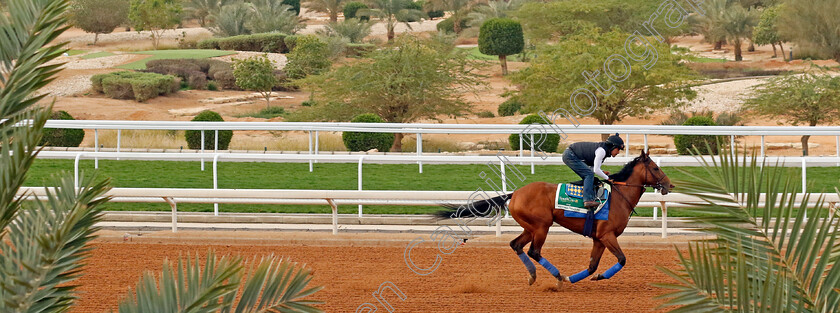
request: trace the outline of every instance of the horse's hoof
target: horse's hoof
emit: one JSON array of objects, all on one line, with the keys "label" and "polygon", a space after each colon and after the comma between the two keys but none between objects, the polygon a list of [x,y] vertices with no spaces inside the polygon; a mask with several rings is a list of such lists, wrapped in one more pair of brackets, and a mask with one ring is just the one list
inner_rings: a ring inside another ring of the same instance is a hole
[{"label": "horse's hoof", "polygon": [[529,285],[533,285],[536,280],[536,276],[534,273],[533,275],[529,275],[528,279],[528,283]]},{"label": "horse's hoof", "polygon": [[598,275],[594,275],[591,279],[592,281],[596,281],[600,280],[605,279],[601,274],[596,274]]},{"label": "horse's hoof", "polygon": [[567,278],[561,275],[557,280],[557,290],[560,291],[562,290],[562,286],[564,281],[568,279]]}]

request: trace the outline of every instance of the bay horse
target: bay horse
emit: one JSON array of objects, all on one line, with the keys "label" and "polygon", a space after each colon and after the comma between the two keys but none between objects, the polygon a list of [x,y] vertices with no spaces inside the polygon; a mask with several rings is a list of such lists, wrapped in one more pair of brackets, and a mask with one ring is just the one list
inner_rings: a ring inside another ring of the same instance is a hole
[{"label": "bay horse", "polygon": [[[475,212],[487,212],[492,206],[503,207],[506,199],[511,198],[508,207],[510,214],[524,229],[522,233],[509,243],[511,247],[522,261],[529,272],[528,282],[532,285],[536,280],[536,269],[529,257],[545,268],[558,280],[557,287],[561,288],[564,281],[574,283],[592,275],[596,271],[605,248],[617,257],[618,263],[601,274],[595,275],[592,280],[609,279],[624,267],[626,260],[617,240],[628,224],[630,216],[647,187],[653,187],[664,195],[675,187],[667,176],[651,158],[643,150],[640,156],[627,163],[622,170],[609,176],[613,183],[608,220],[596,220],[595,229],[592,234],[593,243],[589,268],[571,276],[564,276],[547,260],[541,256],[541,249],[546,239],[549,229],[555,222],[573,232],[583,235],[585,219],[564,217],[564,210],[555,208],[555,197],[558,184],[543,182],[535,182],[524,186],[512,193],[468,204],[466,210],[463,206],[445,205],[450,210],[438,211],[438,217],[449,218],[480,216]],[[530,242],[530,246],[526,256],[522,249]]]}]

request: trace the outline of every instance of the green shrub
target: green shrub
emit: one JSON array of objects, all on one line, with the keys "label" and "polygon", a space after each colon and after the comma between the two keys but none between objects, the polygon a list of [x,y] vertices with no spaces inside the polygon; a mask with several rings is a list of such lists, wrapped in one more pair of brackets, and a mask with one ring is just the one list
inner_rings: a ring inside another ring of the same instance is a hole
[{"label": "green shrub", "polygon": [[310,75],[317,75],[329,69],[331,65],[329,48],[328,44],[321,39],[313,35],[305,35],[297,38],[295,42],[295,48],[287,56],[287,63],[284,70],[290,79],[300,79]]},{"label": "green shrub", "polygon": [[213,79],[222,89],[231,90],[241,90],[236,84],[235,77],[233,73],[233,68],[226,70],[219,70],[214,73]]},{"label": "green shrub", "polygon": [[137,101],[142,102],[158,96],[176,92],[180,89],[180,79],[171,75],[165,75],[154,73],[150,73],[126,71],[111,73],[94,75],[91,79],[94,90],[104,93],[112,98],[119,99],[134,99]]},{"label": "green shrub", "polygon": [[[717,139],[718,136],[710,135],[674,135],[674,141],[678,154],[685,155],[692,154],[697,148],[701,154],[715,154],[718,152]],[[706,116],[695,116],[686,120],[682,125],[693,126],[715,126],[715,121]]]},{"label": "green shrub", "polygon": [[280,3],[291,6],[292,8],[296,13],[296,15],[299,15],[300,13],[301,5],[300,0],[284,0]]},{"label": "green shrub", "polygon": [[524,36],[520,22],[507,18],[493,18],[484,22],[481,26],[478,41],[479,51],[484,54],[489,55],[513,55],[521,52],[524,47]]},{"label": "green shrub", "polygon": [[[195,130],[187,130],[185,133],[185,138],[188,144],[189,149],[192,149],[196,150],[201,149],[201,131]],[[219,136],[218,145],[218,150],[227,150],[234,132],[230,130],[219,130],[218,132]],[[198,114],[192,121],[224,121],[220,115],[214,111],[206,110]],[[204,133],[204,150],[213,150],[215,145],[215,130],[205,130]]]},{"label": "green shrub", "polygon": [[[443,20],[436,25],[436,29],[439,31],[447,33],[454,33],[454,18],[450,17]],[[461,22],[461,29],[466,29],[467,27],[466,19],[462,19]]]},{"label": "green shrub", "polygon": [[[557,152],[559,145],[560,138],[559,134],[544,134],[534,133],[534,142],[540,144],[534,149],[550,153],[553,152]],[[533,114],[525,117],[519,124],[550,124],[547,121],[538,115]],[[511,134],[509,137],[509,142],[512,150],[519,150],[519,134]],[[523,137],[523,149],[527,150],[531,150],[530,140]],[[545,138],[545,140],[541,140],[541,136]]]},{"label": "green shrub", "polygon": [[351,57],[360,57],[376,49],[376,45],[367,43],[348,43],[344,52],[346,56]]},{"label": "green shrub", "polygon": [[[369,7],[365,4],[361,2],[357,2],[353,1],[354,2],[349,2],[344,5],[343,12],[345,19],[356,18],[357,11],[361,9],[368,9]],[[370,18],[366,16],[357,16],[361,20],[367,20]]]},{"label": "green shrub", "polygon": [[301,103],[301,106],[308,107],[313,107],[311,106],[317,105],[317,102],[312,100],[306,100]]},{"label": "green shrub", "polygon": [[298,35],[287,35],[284,39],[284,43],[288,50],[288,51],[292,51],[295,48],[297,40],[300,36]]},{"label": "green shrub", "polygon": [[510,98],[498,106],[498,116],[512,116],[519,112],[522,107],[522,105],[519,101],[514,98]]},{"label": "green shrub", "polygon": [[216,38],[203,40],[198,43],[198,47],[202,49],[232,50],[237,51],[250,51],[272,53],[285,53],[290,52],[285,43],[285,38],[287,35],[279,33],[257,33],[259,34],[242,35],[220,38]]},{"label": "green shrub", "polygon": [[492,113],[493,112],[488,111],[482,111],[477,113],[477,116],[481,118],[491,118],[496,116]]},{"label": "green shrub", "polygon": [[443,10],[434,10],[432,11],[427,11],[426,13],[429,18],[429,19],[433,19],[437,18],[442,17],[446,14],[445,13]]},{"label": "green shrub", "polygon": [[[398,14],[397,13],[396,18],[398,22],[416,22],[422,19],[418,16],[411,14],[403,15],[405,14]],[[406,5],[405,9],[423,11],[422,3],[418,2],[410,2]]]},{"label": "green shrub", "polygon": [[212,81],[208,81],[207,86],[207,90],[214,91],[218,91],[219,89],[219,88],[216,82]]},{"label": "green shrub", "polygon": [[199,59],[165,59],[163,60],[155,60],[147,62],[147,69],[143,72],[148,72],[169,75],[173,75],[181,78],[183,84],[190,88],[199,90],[207,88],[207,79],[212,66],[229,66],[229,63],[217,60]]},{"label": "green shrub", "polygon": [[[372,149],[376,149],[382,152],[389,151],[394,142],[395,138],[394,134],[388,133],[354,132],[343,132],[342,139],[346,147],[350,151],[367,151]],[[365,123],[384,123],[383,119],[377,115],[370,113],[361,114],[353,118],[350,122]]]},{"label": "green shrub", "polygon": [[[50,128],[45,128],[42,138],[38,145],[45,146],[68,147],[78,147],[83,140],[86,132],[82,129],[72,129],[60,128],[56,129]],[[49,119],[62,120],[75,120],[70,114],[65,111],[58,111],[56,112],[52,112]]]}]

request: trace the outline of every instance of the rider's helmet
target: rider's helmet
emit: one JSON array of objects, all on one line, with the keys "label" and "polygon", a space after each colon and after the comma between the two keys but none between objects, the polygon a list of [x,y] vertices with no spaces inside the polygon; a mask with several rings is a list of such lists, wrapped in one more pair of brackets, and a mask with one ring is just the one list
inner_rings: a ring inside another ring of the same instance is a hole
[{"label": "rider's helmet", "polygon": [[608,145],[612,147],[608,150],[612,150],[614,148],[620,148],[618,149],[623,150],[625,149],[624,142],[620,137],[618,133],[615,134],[608,137],[606,141]]}]

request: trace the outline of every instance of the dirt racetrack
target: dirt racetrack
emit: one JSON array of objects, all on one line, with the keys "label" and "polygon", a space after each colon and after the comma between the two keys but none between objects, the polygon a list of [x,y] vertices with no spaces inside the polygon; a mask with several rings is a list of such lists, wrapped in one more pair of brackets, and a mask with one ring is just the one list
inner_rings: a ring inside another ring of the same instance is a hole
[{"label": "dirt racetrack", "polygon": [[[438,250],[427,234],[340,234],[336,236],[322,233],[258,232],[160,232],[130,235],[124,232],[102,231],[79,282],[81,295],[73,312],[106,312],[117,309],[118,303],[137,282],[144,270],[153,270],[158,276],[164,259],[174,260],[181,256],[198,253],[203,257],[210,248],[220,255],[229,254],[242,256],[247,259],[274,253],[315,269],[313,284],[326,287],[310,298],[326,302],[319,307],[328,312],[355,312],[357,307],[366,302],[379,306],[378,312],[387,312],[371,295],[385,281],[393,282],[407,297],[405,301],[385,292],[395,310],[401,312],[645,312],[654,311],[662,301],[651,298],[662,293],[662,289],[651,286],[651,282],[671,282],[668,277],[654,268],[658,265],[674,268],[678,260],[673,245],[686,241],[686,236],[666,240],[655,237],[619,237],[628,262],[624,269],[610,280],[596,282],[585,280],[573,285],[566,283],[561,291],[556,291],[554,278],[538,265],[538,280],[533,286],[527,286],[525,269],[507,245],[513,236],[484,236],[472,239],[449,255],[442,254],[439,268],[430,275],[421,276],[409,270],[404,260],[405,248],[410,240],[420,237],[427,241],[412,250],[412,258],[419,267],[429,267],[434,263]],[[578,236],[550,236],[542,253],[564,274],[569,275],[586,268],[589,258],[589,240]],[[602,272],[617,261],[607,251],[597,272]]]}]

